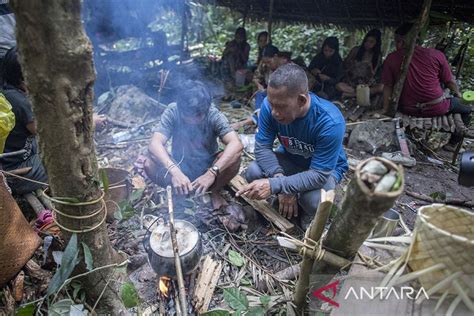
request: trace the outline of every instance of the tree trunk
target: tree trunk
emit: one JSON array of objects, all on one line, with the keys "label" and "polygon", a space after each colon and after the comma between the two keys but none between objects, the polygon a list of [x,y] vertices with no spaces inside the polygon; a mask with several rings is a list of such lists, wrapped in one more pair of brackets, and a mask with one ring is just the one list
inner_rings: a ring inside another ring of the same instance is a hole
[{"label": "tree trunk", "polygon": [[[84,32],[81,22],[81,0],[62,0],[52,1],[18,0],[11,3],[16,15],[18,48],[22,66],[38,127],[42,158],[49,176],[50,188],[49,194],[53,196],[73,198],[83,202],[99,199],[101,195],[93,137],[92,116],[93,83],[95,79],[91,44]],[[95,268],[115,263],[120,259],[110,244],[106,225],[103,221],[104,211],[87,219],[74,219],[57,214],[58,223],[72,230],[82,230],[86,227],[93,227],[102,222],[100,226],[91,231],[78,234],[79,242],[83,242],[90,247]],[[110,279],[119,280],[124,275],[118,275],[112,268],[98,271],[88,275],[82,281],[89,300],[93,305]],[[102,311],[116,315],[125,314],[126,310],[119,298],[119,282],[110,282],[98,305]],[[92,214],[102,206],[101,202],[81,207],[55,204],[59,211],[66,214],[77,216]],[[67,238],[71,234],[64,230]]]}]

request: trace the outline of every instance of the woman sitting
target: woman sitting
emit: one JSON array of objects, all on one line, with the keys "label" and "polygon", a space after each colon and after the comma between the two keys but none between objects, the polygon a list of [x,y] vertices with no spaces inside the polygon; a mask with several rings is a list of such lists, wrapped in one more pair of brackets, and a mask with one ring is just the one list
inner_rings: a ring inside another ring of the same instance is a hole
[{"label": "woman sitting", "polygon": [[337,37],[328,37],[323,43],[321,50],[312,60],[308,68],[311,74],[315,76],[316,81],[311,90],[313,91],[321,97],[328,99],[333,99],[337,96],[337,92],[335,88],[336,83],[339,82],[343,74],[343,62],[339,52],[339,43]]},{"label": "woman sitting", "polygon": [[379,83],[378,77],[380,76],[381,67],[382,63],[381,58],[381,32],[377,29],[373,29],[365,35],[362,45],[354,47],[344,61],[345,76],[343,81],[338,83],[336,86],[337,90],[342,93],[342,98],[351,98],[356,96],[356,87],[360,84],[367,84],[370,88],[370,95],[382,94],[383,90],[383,84]]}]

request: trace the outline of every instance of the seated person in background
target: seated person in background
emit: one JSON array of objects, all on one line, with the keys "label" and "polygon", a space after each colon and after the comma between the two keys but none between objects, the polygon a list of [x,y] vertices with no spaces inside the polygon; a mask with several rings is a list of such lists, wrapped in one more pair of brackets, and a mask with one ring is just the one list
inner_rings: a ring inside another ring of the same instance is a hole
[{"label": "seated person in background", "polygon": [[[401,94],[399,101],[398,110],[403,113],[408,115],[420,117],[428,117],[439,116],[451,113],[460,113],[465,126],[469,126],[472,109],[471,106],[462,104],[460,100],[461,95],[445,56],[442,52],[432,48],[426,48],[416,45]],[[395,39],[396,51],[388,55],[384,63],[382,75],[382,81],[384,85],[383,96],[384,112],[390,115],[394,115],[394,110],[390,106],[390,101],[394,86],[400,75],[400,69],[404,57],[406,45],[406,38],[413,25],[412,23],[405,23],[398,28],[395,32]],[[452,98],[446,98],[440,84],[445,84],[454,95]],[[453,134],[448,144],[453,146],[461,140],[461,136]]]},{"label": "seated person in background", "polygon": [[362,45],[354,47],[350,52],[344,61],[344,67],[346,74],[344,80],[336,85],[337,90],[342,93],[342,98],[349,98],[356,97],[356,87],[360,84],[367,84],[370,88],[370,95],[382,94],[383,90],[383,84],[377,83],[382,65],[381,52],[381,32],[377,29],[371,29],[365,36]]},{"label": "seated person in background", "polygon": [[[337,107],[328,101],[308,92],[308,80],[304,70],[295,64],[288,64],[280,67],[271,75],[268,85],[268,96],[265,100],[259,116],[259,129],[256,135],[255,150],[256,161],[252,162],[246,171],[246,178],[249,184],[237,193],[253,199],[265,199],[274,194],[278,196],[280,214],[288,218],[300,217],[303,228],[307,228],[315,214],[320,198],[320,189],[332,190],[341,179],[348,166],[342,143],[345,131],[345,121]],[[276,137],[280,140],[281,146],[277,151],[273,152],[273,144]],[[298,204],[303,208],[302,214],[298,214]]]},{"label": "seated person in background", "polygon": [[260,32],[257,37],[257,41],[258,51],[256,63],[257,66],[261,64],[260,63],[263,57],[263,51],[266,46],[267,46],[268,42],[268,32],[264,31],[262,32]]},{"label": "seated person in background", "polygon": [[339,53],[339,43],[337,37],[328,37],[324,41],[320,52],[312,59],[308,68],[310,72],[316,79],[315,85],[309,89],[315,92],[319,96],[328,99],[333,99],[337,96],[337,92],[335,88],[336,83],[339,82],[343,75],[343,64],[342,59]]},{"label": "seated person in background", "polygon": [[253,81],[257,87],[257,91],[255,93],[255,110],[252,116],[244,120],[232,124],[232,128],[236,129],[253,123],[257,126],[258,118],[258,114],[265,98],[267,95],[266,89],[269,75],[279,67],[286,64],[291,63],[291,53],[284,52],[280,52],[277,47],[270,44],[264,48],[261,64],[255,73]]},{"label": "seated person in background", "polygon": [[[22,176],[29,179],[45,183],[47,183],[48,179],[40,158],[38,150],[38,146],[36,137],[37,131],[36,123],[33,115],[32,106],[27,96],[27,90],[20,65],[17,58],[17,50],[14,46],[5,55],[3,61],[3,93],[11,105],[15,116],[15,126],[8,136],[6,140],[4,153],[18,151],[23,149],[27,151],[22,154],[0,159],[0,163],[5,171],[31,167],[30,171]],[[45,187],[40,184],[17,178],[12,177],[8,177],[8,183],[14,194],[25,194]]]},{"label": "seated person in background", "polygon": [[222,56],[222,72],[226,94],[224,98],[225,100],[229,100],[233,97],[233,93],[235,85],[235,78],[237,70],[246,69],[249,58],[250,46],[247,41],[247,37],[245,28],[241,27],[236,29],[235,38],[231,41],[227,42]]},{"label": "seated person in background", "polygon": [[[238,173],[243,147],[236,132],[232,130],[226,117],[211,104],[211,96],[204,84],[198,81],[186,81],[183,85],[183,91],[178,95],[177,104],[169,106],[161,116],[161,121],[155,129],[149,148],[150,157],[145,162],[145,171],[150,179],[161,186],[172,185],[176,194],[184,196],[194,191],[196,195],[204,194],[210,190],[213,207],[216,209],[227,203],[220,194],[221,189]],[[219,153],[218,148],[217,137],[219,137],[225,146],[224,152]],[[172,138],[172,152],[170,156],[165,148],[167,141]]]}]

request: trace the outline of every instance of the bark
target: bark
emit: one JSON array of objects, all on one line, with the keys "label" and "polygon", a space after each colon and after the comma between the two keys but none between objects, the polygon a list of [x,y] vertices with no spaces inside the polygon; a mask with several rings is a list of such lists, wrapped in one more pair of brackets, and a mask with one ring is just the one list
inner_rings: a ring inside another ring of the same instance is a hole
[{"label": "bark", "polygon": [[[54,196],[74,198],[80,201],[91,201],[101,197],[101,192],[93,138],[92,115],[93,84],[95,79],[91,44],[84,31],[81,23],[80,0],[37,1],[33,0],[16,0],[11,3],[17,19],[17,36],[20,59],[37,123],[42,159],[48,173],[50,185],[50,194]],[[78,234],[79,241],[87,244],[91,250],[95,267],[116,263],[119,259],[117,253],[112,249],[108,236],[105,221],[101,226],[90,232]],[[83,280],[83,287],[87,292],[88,299],[93,306],[109,279],[120,280],[124,275],[119,275],[112,269],[104,269],[86,276]],[[115,315],[127,313],[118,295],[120,283],[110,282],[99,303],[99,310]],[[73,229],[95,226],[102,220],[102,213],[84,221],[57,215],[60,225]],[[55,205],[61,212],[73,215],[86,215],[94,212],[102,205],[98,204],[79,207],[75,206]],[[67,239],[71,234],[65,232]]]}]

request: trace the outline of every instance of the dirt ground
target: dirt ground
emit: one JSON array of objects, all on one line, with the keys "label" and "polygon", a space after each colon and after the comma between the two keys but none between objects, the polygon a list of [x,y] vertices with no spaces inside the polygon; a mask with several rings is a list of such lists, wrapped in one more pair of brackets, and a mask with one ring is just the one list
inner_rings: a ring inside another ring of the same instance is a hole
[{"label": "dirt ground", "polygon": [[[222,223],[222,217],[227,214],[212,214],[209,203],[200,199],[188,199],[177,211],[177,218],[188,220],[200,230],[203,244],[203,256],[209,255],[223,263],[223,269],[209,308],[227,308],[224,290],[239,288],[248,298],[251,307],[262,308],[261,298],[269,299],[270,304],[264,305],[266,311],[272,314],[277,314],[291,309],[290,296],[294,289],[294,281],[283,281],[275,277],[275,273],[298,263],[302,259],[298,254],[289,252],[278,246],[276,241],[277,229],[242,200],[236,200],[232,191],[228,188],[223,196],[229,201],[239,203],[244,209],[247,229],[230,232]],[[136,193],[131,213],[121,212],[121,218],[113,220],[108,226],[113,247],[126,253],[130,258],[128,269],[129,276],[137,289],[143,303],[143,308],[160,308],[170,314],[175,313],[175,301],[172,295],[165,299],[158,289],[158,277],[148,262],[148,256],[142,244],[143,239],[147,232],[143,219],[146,214],[164,218],[168,216],[163,190],[143,177],[142,162],[147,153],[147,148],[152,132],[153,124],[144,126],[125,141],[113,141],[113,136],[128,129],[109,124],[104,130],[97,133],[96,146],[100,167],[111,167],[124,169],[128,171]],[[411,230],[416,219],[417,208],[428,203],[407,194],[408,191],[441,199],[455,199],[473,202],[474,188],[461,187],[457,182],[457,169],[449,164],[419,160],[414,168],[405,168],[405,192],[394,205],[394,209],[400,212]],[[227,103],[221,103],[220,108],[232,123],[249,116],[252,112],[250,107],[234,109]],[[354,172],[349,171],[336,190],[336,204],[340,205],[346,186],[352,177]],[[23,302],[34,300],[40,293],[36,285],[27,282],[26,287],[30,294],[24,297]],[[360,161],[372,156],[348,149],[347,154],[352,161]],[[253,157],[252,153],[246,151],[242,158],[241,170],[244,170]],[[195,285],[196,271],[186,277],[186,284],[190,292]],[[45,258],[40,247],[35,257],[38,262],[42,262]],[[450,153],[440,151],[439,158],[450,160]],[[250,134],[256,132],[252,126],[238,132]],[[303,232],[298,228],[294,233],[296,238],[302,238]],[[143,115],[139,115],[138,122],[144,122]],[[49,271],[54,264],[47,266],[42,267]],[[176,289],[176,285],[171,283],[171,288]],[[47,278],[41,283],[48,282]]]}]

